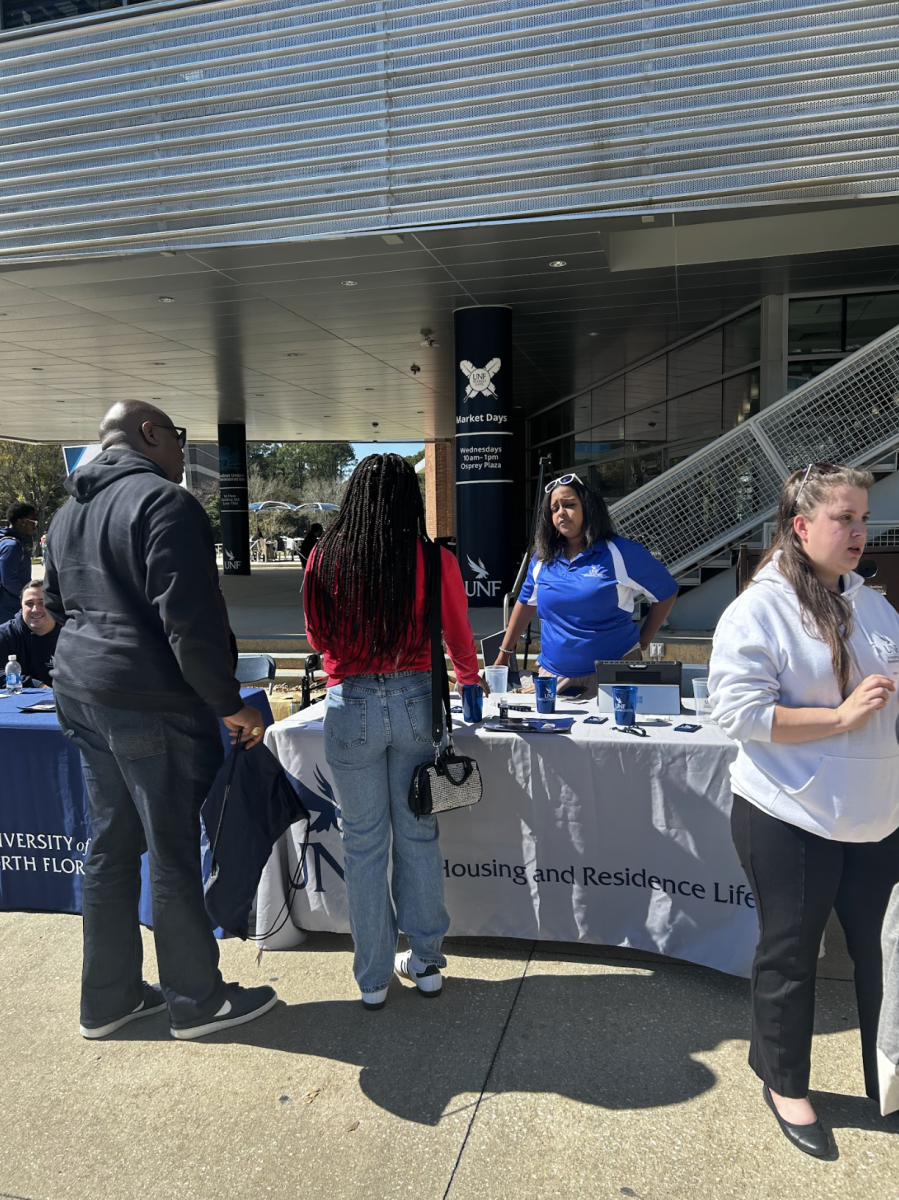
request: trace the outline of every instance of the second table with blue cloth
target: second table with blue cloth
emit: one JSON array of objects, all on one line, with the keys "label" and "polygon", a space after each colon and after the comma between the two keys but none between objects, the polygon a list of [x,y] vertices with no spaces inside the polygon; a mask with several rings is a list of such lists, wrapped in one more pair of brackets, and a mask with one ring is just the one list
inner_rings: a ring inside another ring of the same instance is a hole
[{"label": "second table with blue cloth", "polygon": [[[53,704],[53,693],[48,689],[28,689],[19,694],[0,696],[0,763],[3,767],[0,788],[0,910],[80,913],[82,879],[91,837],[86,795],[78,750],[62,735],[54,712],[22,712],[35,704]],[[242,688],[243,701],[259,710],[267,727],[273,720],[265,692],[258,688]],[[145,855],[142,864],[141,922],[152,924]],[[230,736],[221,724],[223,746],[230,749]]]}]

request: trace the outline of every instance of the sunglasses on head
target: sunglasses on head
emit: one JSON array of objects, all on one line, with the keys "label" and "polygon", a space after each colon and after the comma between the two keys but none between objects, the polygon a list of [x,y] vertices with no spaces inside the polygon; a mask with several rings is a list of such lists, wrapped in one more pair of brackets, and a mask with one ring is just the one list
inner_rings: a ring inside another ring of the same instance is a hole
[{"label": "sunglasses on head", "polygon": [[187,430],[183,427],[177,427],[173,425],[166,425],[153,422],[155,427],[171,430],[175,432],[179,446],[182,450],[185,448],[187,439]]},{"label": "sunglasses on head", "polygon": [[794,509],[798,506],[799,499],[812,471],[815,470],[822,475],[827,475],[836,473],[840,471],[840,466],[825,462],[814,462],[807,465],[804,469],[803,479],[794,501]]},{"label": "sunglasses on head", "polygon": [[545,494],[549,494],[556,488],[560,486],[564,486],[576,481],[584,487],[583,481],[574,473],[570,473],[561,476],[546,485],[544,490]]}]

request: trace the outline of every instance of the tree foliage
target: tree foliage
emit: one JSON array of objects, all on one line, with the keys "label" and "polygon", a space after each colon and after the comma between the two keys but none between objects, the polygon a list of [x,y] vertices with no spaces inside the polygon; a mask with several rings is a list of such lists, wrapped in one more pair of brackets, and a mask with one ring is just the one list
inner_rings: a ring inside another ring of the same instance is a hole
[{"label": "tree foliage", "polygon": [[300,489],[311,480],[339,480],[344,479],[355,462],[355,456],[351,444],[346,442],[300,442],[296,443],[248,443],[248,464],[250,471],[262,479],[271,480],[291,489]]},{"label": "tree foliage", "polygon": [[0,518],[5,517],[5,511],[9,504],[19,499],[34,505],[37,511],[38,525],[35,535],[35,546],[46,529],[51,517],[67,498],[63,485],[67,475],[60,445],[34,445],[9,441],[0,441]]}]

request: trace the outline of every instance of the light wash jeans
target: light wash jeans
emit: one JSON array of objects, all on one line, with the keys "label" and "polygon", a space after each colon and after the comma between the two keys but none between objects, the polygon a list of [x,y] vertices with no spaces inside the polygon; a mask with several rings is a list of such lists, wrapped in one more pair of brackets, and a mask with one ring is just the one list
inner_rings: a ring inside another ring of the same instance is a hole
[{"label": "light wash jeans", "polygon": [[[443,900],[444,878],[436,817],[415,818],[409,808],[408,794],[414,768],[435,756],[431,735],[431,690],[429,673],[402,672],[391,675],[354,675],[328,690],[324,723],[325,751],[340,802],[350,924],[355,946],[354,974],[362,992],[375,992],[387,986],[392,978],[399,926],[406,933],[412,950],[424,963],[445,967],[441,944],[450,922]],[[392,886],[387,877],[392,834]]]}]

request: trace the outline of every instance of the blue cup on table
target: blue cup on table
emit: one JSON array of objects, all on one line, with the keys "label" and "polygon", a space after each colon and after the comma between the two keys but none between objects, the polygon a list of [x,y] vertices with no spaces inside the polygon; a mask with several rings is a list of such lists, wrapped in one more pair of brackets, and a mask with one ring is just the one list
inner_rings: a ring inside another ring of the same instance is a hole
[{"label": "blue cup on table", "polygon": [[636,706],[638,689],[637,685],[613,685],[612,693],[616,726],[634,726],[636,722]]},{"label": "blue cup on table", "polygon": [[557,688],[557,678],[553,676],[537,676],[534,680],[537,713],[550,714],[555,713],[555,708]]},{"label": "blue cup on table", "polygon": [[483,719],[483,693],[480,685],[474,685],[463,685],[462,696],[462,710],[464,719],[469,722],[477,722]]}]

